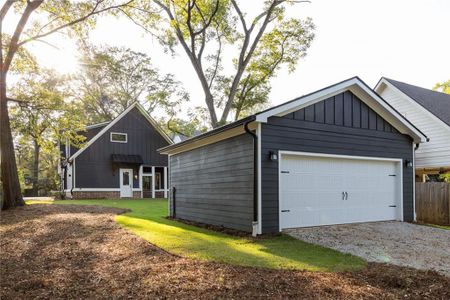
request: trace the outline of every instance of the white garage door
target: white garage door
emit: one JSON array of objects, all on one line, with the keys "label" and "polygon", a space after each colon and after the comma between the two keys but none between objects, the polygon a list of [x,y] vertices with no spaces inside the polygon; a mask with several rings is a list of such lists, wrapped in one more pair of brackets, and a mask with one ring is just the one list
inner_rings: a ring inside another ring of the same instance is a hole
[{"label": "white garage door", "polygon": [[287,228],[362,222],[389,220],[402,220],[401,211],[402,207],[401,194],[401,164],[397,161],[372,160],[360,158],[334,157],[323,157],[282,154],[280,162],[280,229]]}]

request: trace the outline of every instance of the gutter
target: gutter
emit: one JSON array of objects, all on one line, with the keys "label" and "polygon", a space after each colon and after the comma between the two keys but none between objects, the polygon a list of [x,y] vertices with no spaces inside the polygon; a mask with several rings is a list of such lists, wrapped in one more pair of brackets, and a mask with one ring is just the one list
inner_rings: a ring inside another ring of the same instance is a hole
[{"label": "gutter", "polygon": [[258,136],[247,127],[253,121],[248,121],[244,123],[244,128],[246,132],[252,136],[253,140],[253,212],[252,233],[252,237],[256,237],[257,233],[258,223]]},{"label": "gutter", "polygon": [[204,133],[188,139],[184,141],[167,146],[157,149],[157,151],[161,154],[168,154],[168,152],[177,148],[185,145],[217,134],[228,130],[234,128],[239,127],[240,125],[254,121],[256,119],[256,115],[252,115],[232,123],[218,127],[214,129]]}]

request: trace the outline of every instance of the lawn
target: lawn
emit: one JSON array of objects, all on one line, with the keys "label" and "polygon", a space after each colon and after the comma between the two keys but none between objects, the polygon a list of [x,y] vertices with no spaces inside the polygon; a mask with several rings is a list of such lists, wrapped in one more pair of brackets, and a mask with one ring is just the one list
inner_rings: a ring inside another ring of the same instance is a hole
[{"label": "lawn", "polygon": [[173,254],[185,257],[245,266],[250,266],[270,268],[297,269],[302,269],[314,271],[347,271],[360,270],[366,266],[365,261],[357,257],[341,253],[334,250],[306,243],[286,235],[275,236],[262,239],[256,239],[233,236],[167,219],[167,200],[155,200],[142,199],[138,200],[74,200],[54,201],[55,204],[98,205],[109,207],[126,208],[132,211],[116,216],[116,221],[124,227],[153,244]]},{"label": "lawn", "polygon": [[424,224],[424,225],[432,227],[446,230],[450,230],[450,226],[445,225],[429,224]]}]

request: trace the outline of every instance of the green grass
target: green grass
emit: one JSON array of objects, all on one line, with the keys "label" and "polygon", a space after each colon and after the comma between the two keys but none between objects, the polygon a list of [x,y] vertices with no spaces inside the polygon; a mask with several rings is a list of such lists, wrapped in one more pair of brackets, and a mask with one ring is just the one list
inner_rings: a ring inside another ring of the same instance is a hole
[{"label": "green grass", "polygon": [[429,224],[424,224],[424,225],[432,227],[446,230],[450,230],[450,226],[443,225]]},{"label": "green grass", "polygon": [[[153,244],[173,254],[185,257],[196,259],[220,262],[237,265],[273,268],[305,269],[315,271],[350,271],[362,269],[366,266],[365,261],[357,257],[330,249],[303,242],[286,235],[277,236],[260,239],[237,237],[167,219],[167,200],[151,200],[145,199],[143,200],[91,200],[57,201],[53,203],[60,204],[100,205],[102,206],[132,209],[131,212],[116,216],[116,221],[124,227]],[[39,201],[31,203],[44,203]]]}]

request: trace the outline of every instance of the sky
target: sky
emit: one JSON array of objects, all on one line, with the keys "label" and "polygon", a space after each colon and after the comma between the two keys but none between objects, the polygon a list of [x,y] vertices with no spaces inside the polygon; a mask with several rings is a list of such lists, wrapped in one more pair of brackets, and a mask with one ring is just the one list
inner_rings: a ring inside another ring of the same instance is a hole
[{"label": "sky", "polygon": [[[269,99],[273,106],[351,77],[358,76],[373,88],[382,76],[431,89],[438,82],[442,82],[450,79],[450,0],[311,0],[311,3],[303,3],[289,7],[288,16],[299,18],[311,17],[316,26],[315,37],[306,57],[299,61],[296,71],[291,74],[283,68],[272,82],[272,89]],[[150,54],[155,66],[165,73],[173,73],[190,94],[191,105],[204,105],[203,93],[194,71],[185,54],[181,50],[173,57],[164,53],[160,45],[130,21],[109,17],[100,19],[98,25],[90,34],[91,43],[99,45],[123,46]],[[39,43],[32,45],[30,50],[35,54],[42,65],[55,68],[62,72],[70,72],[78,69],[77,52],[75,44],[59,35],[55,35],[47,40],[56,45],[58,49]],[[242,1],[242,10],[248,13],[248,18],[260,11],[256,3],[261,1]]]}]

